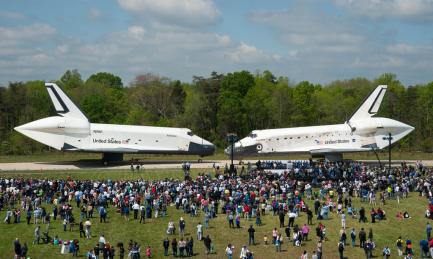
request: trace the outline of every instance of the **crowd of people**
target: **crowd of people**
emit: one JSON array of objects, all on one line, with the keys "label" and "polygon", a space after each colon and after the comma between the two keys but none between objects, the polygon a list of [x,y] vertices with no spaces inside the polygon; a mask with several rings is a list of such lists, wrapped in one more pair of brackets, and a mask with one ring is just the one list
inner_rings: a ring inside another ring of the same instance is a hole
[{"label": "crowd of people", "polygon": [[[215,175],[207,174],[200,174],[192,180],[189,174],[182,180],[175,179],[114,181],[110,180],[38,179],[0,179],[0,209],[6,211],[4,223],[9,224],[20,224],[21,214],[26,216],[26,224],[35,224],[35,242],[55,243],[61,246],[62,253],[70,252],[74,255],[79,254],[79,239],[65,240],[50,236],[47,226],[44,231],[39,227],[60,220],[63,225],[63,231],[73,231],[76,225],[82,238],[90,238],[92,231],[91,219],[97,217],[101,223],[107,221],[109,209],[113,209],[128,222],[133,214],[133,220],[144,222],[148,219],[168,216],[168,207],[172,205],[186,215],[204,218],[197,226],[197,241],[203,242],[206,253],[216,253],[211,236],[202,234],[210,222],[219,214],[225,214],[229,228],[240,228],[244,223],[254,219],[256,228],[260,227],[264,215],[270,214],[278,217],[280,225],[269,234],[273,240],[264,237],[264,243],[275,245],[276,251],[280,253],[283,239],[300,248],[303,242],[311,242],[310,228],[315,229],[317,240],[316,248],[311,254],[311,258],[322,258],[322,242],[327,239],[325,223],[331,213],[337,213],[341,219],[340,239],[336,249],[342,258],[346,247],[346,217],[355,218],[361,222],[367,222],[366,207],[371,206],[370,223],[389,218],[382,206],[391,199],[398,201],[407,197],[409,192],[417,192],[431,203],[433,197],[432,193],[433,171],[419,163],[414,166],[409,166],[404,163],[391,171],[368,166],[360,162],[349,162],[333,163],[329,162],[315,163],[308,161],[292,161],[290,168],[281,173],[273,173],[265,169],[271,164],[279,166],[279,163],[257,161],[256,166],[241,176],[233,175],[215,170]],[[184,257],[194,256],[194,237],[184,237],[185,220],[182,216],[177,224],[170,219],[165,235],[176,235],[170,240],[166,238],[162,240],[163,254]],[[113,258],[116,249],[121,258],[126,255],[122,243],[114,248],[101,234],[98,243],[92,251],[85,252],[88,258]],[[366,257],[370,258],[375,247],[372,230],[367,235],[362,228],[358,234],[360,247],[365,250]],[[131,258],[139,258],[140,247],[136,242],[130,241],[127,252]],[[247,224],[249,245],[254,246],[256,242],[254,224]],[[408,259],[413,254],[412,243],[409,239],[401,243],[401,247],[406,246],[405,254]],[[245,244],[240,250],[240,258],[245,259],[255,257]],[[25,245],[15,244],[15,253],[18,258],[28,251]],[[232,258],[235,248],[229,243],[225,251],[227,258]],[[433,214],[433,205],[427,205],[426,216],[431,218]],[[299,224],[297,218],[304,213],[307,219],[306,224]],[[356,196],[365,206],[355,207],[352,201]],[[353,228],[350,233],[353,246],[357,236]],[[151,247],[146,247],[146,256],[150,258],[152,254]],[[433,246],[433,242],[428,236],[427,245],[429,249]],[[302,258],[310,258],[307,251],[302,251]],[[314,218],[318,222],[315,228],[313,224]],[[308,207],[309,199],[313,205]],[[189,170],[183,166],[184,172]]]}]

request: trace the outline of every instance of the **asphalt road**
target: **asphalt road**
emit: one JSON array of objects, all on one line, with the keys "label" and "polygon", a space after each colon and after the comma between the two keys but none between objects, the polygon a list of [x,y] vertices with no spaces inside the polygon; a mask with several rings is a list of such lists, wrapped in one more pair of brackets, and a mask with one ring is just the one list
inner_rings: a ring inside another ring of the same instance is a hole
[{"label": "asphalt road", "polygon": [[[98,161],[90,161],[80,162],[73,161],[71,162],[36,162],[14,163],[0,163],[0,171],[22,171],[55,170],[69,170],[92,169],[100,169],[115,170],[130,169],[130,165],[127,162],[119,164],[104,166]],[[182,165],[182,161],[145,161],[142,165],[142,169],[180,169]],[[214,163],[219,165],[220,167],[224,167],[226,163],[230,165],[230,160],[220,160],[216,161],[204,161],[200,163],[196,162],[191,162],[191,168],[195,168],[204,169],[213,167]],[[431,167],[433,164],[433,160],[423,160],[424,165]],[[394,160],[392,165],[399,165],[403,160]],[[370,163],[376,164],[377,160],[367,160],[363,162]],[[247,161],[244,161],[244,163],[250,162],[254,164],[257,160],[251,160]],[[415,164],[416,161],[405,161],[410,164]],[[235,161],[236,165],[240,161]],[[385,161],[381,162],[385,164]]]}]

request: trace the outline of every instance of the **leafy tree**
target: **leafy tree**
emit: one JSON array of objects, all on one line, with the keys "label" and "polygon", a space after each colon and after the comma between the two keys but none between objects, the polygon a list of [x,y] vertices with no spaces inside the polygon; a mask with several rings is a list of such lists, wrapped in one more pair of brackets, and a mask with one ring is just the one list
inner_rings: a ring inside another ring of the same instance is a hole
[{"label": "leafy tree", "polygon": [[189,127],[201,136],[202,136],[213,141],[219,141],[218,130],[218,120],[217,116],[219,112],[218,99],[220,94],[222,81],[225,75],[212,72],[209,78],[194,76],[192,85],[186,88],[187,90],[187,96],[185,102],[185,112],[183,116],[181,126]]},{"label": "leafy tree", "polygon": [[[132,107],[136,110],[141,110],[147,114],[145,118],[139,119],[151,120],[154,125],[165,126],[171,126],[176,125],[176,122],[184,111],[184,105],[186,97],[186,94],[180,81],[172,81],[167,78],[147,73],[149,74],[138,75],[131,84],[131,86],[128,90],[129,99]],[[135,115],[135,119],[131,118],[133,120],[138,119]]]},{"label": "leafy tree", "polygon": [[234,132],[243,137],[248,131],[245,119],[245,111],[243,99],[254,84],[254,77],[247,71],[228,73],[223,79],[221,83],[221,90],[218,99],[218,113],[217,117],[219,122],[218,129],[220,137],[225,137],[226,134],[230,132]]},{"label": "leafy tree", "polygon": [[6,100],[4,99],[6,99],[5,94],[6,96],[6,88],[4,87],[0,87],[0,139],[4,139],[4,134],[6,130],[6,114],[7,116],[6,110],[7,108],[5,104]]},{"label": "leafy tree", "polygon": [[239,71],[241,72],[236,72],[227,74],[222,81],[221,87],[221,91],[224,91],[232,93],[236,92],[240,94],[241,96],[245,96],[250,88],[254,85],[254,78],[252,74],[250,72],[246,71]]},{"label": "leafy tree", "polygon": [[312,125],[316,124],[318,116],[317,115],[317,109],[316,105],[313,100],[313,96],[316,91],[321,91],[321,86],[312,84],[307,81],[301,81],[293,90],[293,103],[296,109],[297,113],[292,116],[293,123],[299,126],[305,126]]},{"label": "leafy tree", "polygon": [[278,110],[277,103],[273,101],[272,94],[276,89],[274,82],[271,78],[274,78],[272,74],[271,75],[269,71],[265,71],[263,75],[256,75],[255,80],[254,86],[250,88],[246,96],[244,97],[243,104],[245,108],[245,114],[247,121],[247,125],[249,130],[256,129],[261,129],[274,127],[277,123],[274,121],[275,117],[271,115],[274,110]]},{"label": "leafy tree", "polygon": [[87,79],[86,84],[87,85],[96,83],[108,87],[117,88],[121,88],[124,86],[120,77],[106,72],[98,72],[100,73],[93,74]]},{"label": "leafy tree", "polygon": [[186,97],[186,94],[180,81],[178,80],[177,80],[172,83],[172,92],[170,96],[170,102],[172,103],[174,116],[178,116],[184,112],[184,105]]},{"label": "leafy tree", "polygon": [[272,106],[270,110],[270,115],[273,119],[272,120],[275,124],[273,127],[279,128],[288,127],[292,124],[290,119],[292,115],[295,111],[293,104],[293,88],[289,84],[288,78],[279,78],[278,82],[271,93],[270,101],[269,101]]},{"label": "leafy tree", "polygon": [[66,89],[70,89],[80,87],[83,85],[83,81],[80,74],[77,69],[72,69],[74,70],[68,70],[61,76],[60,80],[60,84],[64,86]]},{"label": "leafy tree", "polygon": [[80,105],[83,111],[90,121],[97,123],[124,123],[127,119],[128,107],[125,94],[122,89],[116,88],[110,88],[102,86],[92,86],[94,87],[84,89],[81,91],[86,93],[83,98]]},{"label": "leafy tree", "polygon": [[[388,91],[380,110],[378,116],[393,118],[415,127],[415,131],[395,146],[400,149],[420,150],[431,152],[433,148],[433,82],[406,87],[400,82],[394,74],[383,74],[374,80],[359,78],[332,82],[323,86],[304,81],[294,84],[286,77],[277,77],[269,71],[253,75],[246,71],[233,72],[225,75],[214,72],[208,77],[194,77],[193,82],[189,84],[150,73],[138,75],[128,87],[124,87],[120,77],[106,72],[102,72],[91,75],[84,84],[78,70],[67,70],[58,82],[62,88],[93,122],[142,125],[152,125],[186,127],[191,129],[197,134],[223,147],[227,144],[225,140],[226,133],[235,131],[241,138],[254,129],[293,127],[312,125],[341,123],[348,119],[369,93],[379,84],[388,84]],[[0,87],[0,154],[27,154],[46,151],[48,148],[14,131],[14,127],[37,119],[56,114],[42,81],[29,81],[27,82],[11,82],[5,87]]]},{"label": "leafy tree", "polygon": [[278,82],[276,77],[268,70],[265,70],[263,73],[262,77],[268,82],[275,84]]}]

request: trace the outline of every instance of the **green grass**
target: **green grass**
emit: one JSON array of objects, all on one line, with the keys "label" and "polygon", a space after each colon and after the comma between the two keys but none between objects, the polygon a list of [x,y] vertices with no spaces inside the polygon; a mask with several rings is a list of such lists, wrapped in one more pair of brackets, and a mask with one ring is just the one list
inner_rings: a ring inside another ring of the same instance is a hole
[{"label": "green grass", "polygon": [[[129,170],[113,170],[86,169],[82,170],[58,170],[36,171],[8,171],[0,172],[0,177],[5,178],[15,178],[20,177],[27,179],[31,178],[44,179],[66,179],[70,177],[77,180],[89,180],[87,179],[105,180],[109,179],[114,180],[121,180],[144,179],[150,180],[165,179],[183,179],[183,172],[178,169],[166,169],[162,170],[154,169],[149,169],[132,172]],[[195,169],[191,169],[191,176],[195,177],[200,172],[207,173],[211,170]]]},{"label": "green grass", "polygon": [[[229,229],[227,220],[224,215],[219,214],[217,218],[211,221],[210,228],[203,233],[209,235],[215,243],[217,254],[205,256],[203,244],[196,240],[195,227],[199,221],[203,219],[203,214],[195,218],[185,215],[171,206],[168,211],[169,217],[147,220],[145,224],[140,224],[132,219],[127,223],[120,215],[110,208],[109,213],[109,223],[99,223],[99,219],[92,219],[92,230],[93,236],[91,240],[80,239],[77,226],[73,232],[63,232],[61,221],[52,222],[49,229],[51,236],[57,235],[62,239],[69,239],[78,238],[80,242],[81,256],[96,244],[100,233],[104,233],[106,240],[113,244],[120,242],[126,243],[131,239],[137,241],[143,249],[149,245],[153,248],[153,258],[162,258],[162,241],[166,236],[165,232],[169,220],[173,219],[177,226],[180,215],[185,217],[187,225],[186,237],[193,236],[195,241],[194,248],[196,254],[195,258],[225,258],[224,251],[227,244],[232,243],[235,247],[235,258],[238,258],[241,246],[248,243],[247,229],[251,222],[242,219],[242,229]],[[384,208],[388,216],[387,220],[373,224],[369,223],[361,224],[350,218],[346,219],[348,229],[355,227],[358,233],[362,226],[368,231],[369,227],[373,228],[374,238],[377,245],[374,255],[381,257],[381,250],[385,245],[389,245],[392,251],[393,257],[397,254],[395,247],[395,241],[400,234],[405,239],[411,239],[414,244],[414,250],[419,256],[419,240],[425,236],[425,225],[427,221],[423,216],[427,203],[425,198],[419,197],[417,193],[411,193],[408,199],[402,200],[400,204],[393,200],[388,201]],[[52,245],[32,245],[34,225],[27,226],[25,222],[10,225],[3,223],[5,213],[3,209],[0,213],[0,258],[13,258],[13,240],[18,237],[29,246],[29,257],[34,258],[73,258],[69,255],[65,256],[60,255],[60,248]],[[181,170],[154,170],[135,174],[125,171],[91,171],[57,172],[11,172],[1,173],[1,177],[27,177],[64,179],[68,176],[77,179],[132,179],[143,178],[147,179],[182,178]],[[306,242],[301,248],[293,247],[292,243],[284,242],[283,247],[283,252],[277,253],[272,245],[264,246],[263,237],[266,233],[271,239],[273,227],[278,227],[278,217],[266,214],[263,218],[263,226],[256,228],[256,240],[259,244],[250,248],[254,253],[256,258],[298,258],[304,249],[310,253],[315,249],[316,241],[313,225],[310,237],[311,241]],[[337,244],[340,227],[340,218],[335,214],[331,214],[330,220],[321,221],[326,225],[328,239],[324,244],[324,258],[337,258]],[[358,247],[354,248],[347,246],[344,254],[349,258],[364,258],[364,251]],[[407,210],[413,218],[406,220],[397,220],[395,216],[397,212]],[[356,208],[364,206],[368,212],[372,208],[367,204],[361,204],[356,197],[353,202]],[[302,225],[307,221],[305,215],[301,215],[294,223]],[[74,216],[79,219],[78,209],[74,208]],[[192,175],[196,175],[204,170],[193,170]],[[45,205],[46,209],[51,209],[50,205]],[[348,239],[351,232],[347,231]],[[318,221],[312,220],[315,225]]]}]

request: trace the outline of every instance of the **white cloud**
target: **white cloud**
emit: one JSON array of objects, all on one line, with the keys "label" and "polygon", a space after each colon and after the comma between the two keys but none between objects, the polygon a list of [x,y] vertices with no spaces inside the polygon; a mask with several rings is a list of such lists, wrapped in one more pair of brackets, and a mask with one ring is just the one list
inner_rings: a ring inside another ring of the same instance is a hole
[{"label": "white cloud", "polygon": [[69,46],[67,44],[63,44],[58,46],[57,47],[57,52],[60,54],[67,54],[65,53],[69,52]]},{"label": "white cloud", "polygon": [[102,17],[102,13],[99,9],[93,8],[91,8],[88,15],[91,20],[96,20]]},{"label": "white cloud", "polygon": [[20,20],[25,18],[25,15],[21,13],[10,11],[0,11],[0,18],[11,20]]},{"label": "white cloud", "polygon": [[174,24],[176,25],[199,26],[213,24],[219,20],[220,16],[220,11],[217,9],[212,0],[133,0],[118,0],[119,5],[124,9],[132,12],[141,17],[147,18],[150,16],[162,23]]},{"label": "white cloud", "polygon": [[416,47],[412,45],[400,43],[392,45],[391,45],[386,48],[389,53],[392,54],[399,54],[397,55],[406,54],[412,54],[416,51]]},{"label": "white cloud", "polygon": [[333,52],[344,52],[347,50],[351,52],[356,51],[356,48],[354,47],[364,43],[365,38],[357,32],[354,28],[338,17],[326,16],[320,13],[302,7],[300,8],[295,8],[279,11],[261,11],[250,13],[250,19],[254,22],[264,24],[278,31],[278,38],[287,44],[298,46],[304,49],[315,47],[320,48],[324,46]]},{"label": "white cloud", "polygon": [[226,35],[222,35],[222,36],[217,35],[217,41],[223,45],[227,45],[231,43],[231,41],[230,36]]},{"label": "white cloud", "polygon": [[[391,33],[386,27],[374,22],[375,27],[366,26],[365,23],[360,23],[350,11],[342,14],[317,8],[317,3],[313,1],[297,1],[295,5],[290,5],[288,9],[284,10],[257,11],[250,13],[249,18],[254,23],[266,27],[273,32],[275,38],[286,50],[285,55],[280,58],[280,64],[273,72],[291,77],[297,80],[309,80],[315,82],[324,83],[343,78],[361,76],[371,78],[387,72],[396,73],[404,83],[425,82],[432,80],[431,73],[421,72],[433,70],[433,63],[424,61],[433,59],[433,46],[402,43],[397,38],[398,31]],[[389,1],[370,0],[366,1],[341,1],[349,4],[384,3],[388,3]],[[418,7],[412,7],[406,14],[417,12]]]},{"label": "white cloud", "polygon": [[11,69],[15,69],[20,70],[20,68],[30,68],[36,70],[38,69],[38,66],[45,66],[54,61],[53,57],[50,57],[48,54],[44,53],[35,53],[33,54],[20,56],[12,60],[0,60],[0,68],[7,67]]},{"label": "white cloud", "polygon": [[280,55],[270,55],[265,53],[261,50],[256,48],[255,46],[249,45],[243,42],[241,42],[234,50],[230,50],[226,55],[227,57],[236,62],[243,63],[255,63],[257,64],[261,62],[272,61],[272,60],[276,61],[280,59]]},{"label": "white cloud", "polygon": [[360,15],[377,19],[388,18],[390,17],[408,21],[433,21],[433,0],[334,0],[338,6],[340,6],[346,9],[350,12]]},{"label": "white cloud", "polygon": [[[399,42],[394,34],[389,34],[380,27],[372,29],[357,22],[353,14],[336,15],[325,11],[317,7],[314,1],[299,1],[300,4],[285,10],[252,12],[249,16],[252,26],[258,25],[272,33],[274,37],[267,46],[276,47],[278,53],[268,49],[262,49],[258,43],[243,41],[241,34],[236,36],[208,31],[201,24],[208,25],[220,20],[220,13],[211,1],[201,0],[158,1],[152,2],[145,0],[118,0],[122,7],[136,15],[126,28],[94,38],[78,36],[74,37],[58,33],[55,28],[45,24],[34,24],[10,27],[0,25],[0,82],[4,83],[9,81],[39,79],[49,80],[58,78],[68,69],[77,68],[85,78],[91,74],[100,71],[107,71],[121,76],[126,83],[139,73],[151,72],[181,80],[190,81],[193,75],[207,76],[213,71],[224,73],[243,69],[252,71],[268,69],[277,75],[283,75],[295,80],[309,80],[313,82],[325,83],[337,79],[361,76],[372,78],[384,72],[394,72],[405,82],[426,82],[431,80],[430,76],[433,69],[433,47],[426,44],[412,44]],[[207,8],[201,7],[200,11],[189,4],[196,1],[206,4]],[[426,71],[420,78],[420,71]]]},{"label": "white cloud", "polygon": [[143,40],[145,32],[145,29],[143,27],[139,26],[132,26],[128,28],[128,36],[136,40]]},{"label": "white cloud", "polygon": [[54,35],[56,31],[54,28],[49,25],[45,24],[33,24],[33,25],[17,27],[15,28],[0,27],[0,44],[5,41],[12,40],[39,39],[50,36]]},{"label": "white cloud", "polygon": [[[186,81],[190,81],[193,75],[209,75],[212,71],[227,72],[244,69],[252,71],[269,68],[273,63],[278,63],[282,57],[274,53],[268,53],[248,43],[233,41],[229,35],[203,31],[191,28],[171,26],[155,27],[151,23],[147,26],[141,25],[132,25],[121,31],[108,33],[94,40],[87,40],[56,34],[55,29],[45,25],[33,25],[12,28],[6,27],[1,27],[0,50],[0,82],[5,83],[9,81],[41,79],[50,80],[58,78],[68,69],[77,68],[84,78],[98,71],[107,71],[121,76],[126,83],[131,80],[139,73],[151,72]],[[4,38],[15,41],[13,43],[2,44]]]}]

